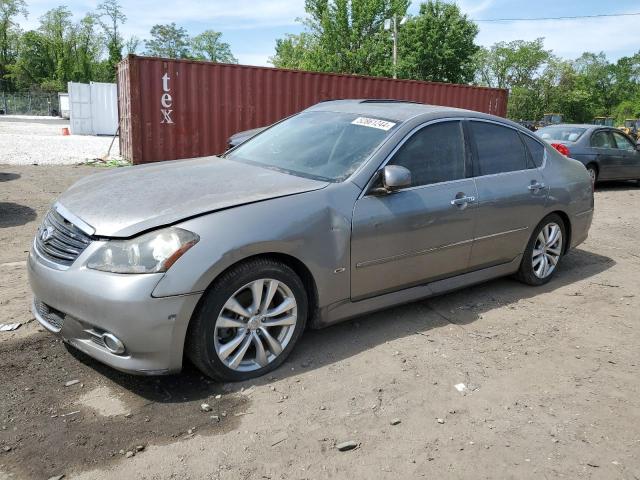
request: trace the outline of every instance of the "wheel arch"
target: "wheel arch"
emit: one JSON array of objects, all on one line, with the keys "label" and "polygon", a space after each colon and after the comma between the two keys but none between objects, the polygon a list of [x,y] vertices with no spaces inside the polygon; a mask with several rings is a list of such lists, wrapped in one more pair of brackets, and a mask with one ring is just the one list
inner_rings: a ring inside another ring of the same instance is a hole
[{"label": "wheel arch", "polygon": [[[289,254],[278,252],[266,252],[264,253],[250,255],[234,262],[218,273],[210,282],[200,299],[189,320],[189,329],[194,317],[199,313],[202,304],[207,294],[214,285],[218,279],[230,270],[242,264],[258,259],[269,259],[287,265],[299,276],[303,283],[307,295],[308,305],[308,325],[314,327],[316,322],[319,300],[317,285],[315,279],[306,264],[297,258]],[[187,333],[185,340],[189,337]]]},{"label": "wheel arch", "polygon": [[572,234],[572,227],[569,215],[565,212],[561,210],[556,210],[549,213],[548,215],[556,214],[562,219],[565,227],[565,232],[567,238],[565,242],[563,254],[567,253],[570,249]]},{"label": "wheel arch", "polygon": [[597,160],[593,159],[594,160],[590,160],[585,163],[585,168],[594,167],[595,171],[596,171],[596,175],[599,175],[600,171],[600,166]]}]

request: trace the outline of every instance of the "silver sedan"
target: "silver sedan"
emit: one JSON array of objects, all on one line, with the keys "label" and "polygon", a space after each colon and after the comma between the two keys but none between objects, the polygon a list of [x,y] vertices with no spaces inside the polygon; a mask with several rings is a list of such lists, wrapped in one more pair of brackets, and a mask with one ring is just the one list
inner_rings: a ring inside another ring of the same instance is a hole
[{"label": "silver sedan", "polygon": [[586,239],[593,215],[593,185],[583,164],[567,158],[513,122],[476,112],[395,101],[353,100],[321,103],[266,129],[222,156],[130,167],[93,175],[75,184],[55,202],[36,235],[28,262],[34,314],[41,324],[78,349],[119,370],[143,374],[156,374],[180,371],[185,356],[210,377],[221,380],[241,380],[261,375],[281,365],[307,327],[319,328],[371,311],[434,295],[512,273],[527,285],[542,285],[552,278],[566,252]]}]

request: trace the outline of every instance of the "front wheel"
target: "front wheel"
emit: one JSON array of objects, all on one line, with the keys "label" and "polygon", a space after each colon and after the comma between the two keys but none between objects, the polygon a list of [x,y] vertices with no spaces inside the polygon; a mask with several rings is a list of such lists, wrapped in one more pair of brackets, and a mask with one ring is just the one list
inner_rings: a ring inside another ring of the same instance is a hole
[{"label": "front wheel", "polygon": [[295,272],[285,264],[267,259],[257,259],[236,266],[221,276],[208,291],[190,326],[186,348],[187,356],[202,372],[214,379],[222,381],[241,381],[260,376],[280,366],[290,353],[305,327],[308,306],[307,297],[303,283]]},{"label": "front wheel", "polygon": [[566,234],[566,228],[564,222],[560,216],[556,214],[551,214],[543,219],[536,228],[526,248],[519,270],[517,274],[517,278],[524,283],[535,286],[542,285],[548,282],[554,274],[561,259],[565,248]]}]

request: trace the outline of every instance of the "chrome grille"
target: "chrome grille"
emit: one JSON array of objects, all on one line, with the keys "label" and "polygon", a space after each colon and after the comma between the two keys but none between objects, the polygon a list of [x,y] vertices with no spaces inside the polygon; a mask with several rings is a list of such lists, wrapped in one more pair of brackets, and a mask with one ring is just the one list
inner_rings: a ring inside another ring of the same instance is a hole
[{"label": "chrome grille", "polygon": [[88,236],[77,227],[63,217],[53,209],[47,213],[43,222],[36,235],[35,244],[36,248],[41,255],[51,261],[61,265],[70,266],[91,242],[90,236]]},{"label": "chrome grille", "polygon": [[42,319],[57,330],[60,330],[62,327],[64,322],[65,314],[59,311],[54,309],[43,302],[37,299],[34,300],[35,309]]}]

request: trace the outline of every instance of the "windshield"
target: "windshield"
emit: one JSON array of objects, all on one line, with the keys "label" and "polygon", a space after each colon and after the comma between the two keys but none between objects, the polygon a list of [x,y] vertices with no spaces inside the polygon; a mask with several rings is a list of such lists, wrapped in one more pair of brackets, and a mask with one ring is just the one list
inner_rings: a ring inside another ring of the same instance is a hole
[{"label": "windshield", "polygon": [[586,130],[585,128],[566,126],[568,127],[553,126],[555,127],[546,127],[538,130],[534,133],[541,138],[548,141],[552,140],[557,141],[564,141],[575,142],[581,137]]},{"label": "windshield", "polygon": [[225,157],[229,159],[260,165],[298,175],[325,180],[336,181],[344,180],[360,166],[383,140],[389,135],[397,123],[376,118],[365,117],[354,114],[330,112],[304,112],[288,119],[272,127],[229,152]]}]

